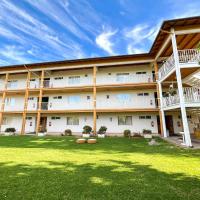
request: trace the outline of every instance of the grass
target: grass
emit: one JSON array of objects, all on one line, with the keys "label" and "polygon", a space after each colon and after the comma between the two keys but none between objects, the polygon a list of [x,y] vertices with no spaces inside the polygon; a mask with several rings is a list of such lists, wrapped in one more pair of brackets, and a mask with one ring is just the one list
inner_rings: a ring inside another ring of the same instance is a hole
[{"label": "grass", "polygon": [[130,200],[138,199],[141,200],[155,200],[162,199],[167,200],[171,199],[182,200],[196,200],[200,199],[200,150],[190,150],[177,148],[159,139],[160,146],[148,146],[147,141],[143,139],[111,138],[99,139],[97,145],[88,145],[90,144],[79,145],[75,143],[75,138],[71,137],[49,137],[41,138],[20,136],[16,137],[0,137],[0,199],[18,200],[41,200],[45,199],[52,200],[97,200]]}]

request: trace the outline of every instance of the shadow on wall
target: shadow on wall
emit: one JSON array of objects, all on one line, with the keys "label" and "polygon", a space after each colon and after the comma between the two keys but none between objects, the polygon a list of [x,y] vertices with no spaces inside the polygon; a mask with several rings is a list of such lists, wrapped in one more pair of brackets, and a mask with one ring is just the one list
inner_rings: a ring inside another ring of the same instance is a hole
[{"label": "shadow on wall", "polygon": [[123,162],[115,160],[106,160],[110,165],[100,165],[87,163],[79,165],[71,162],[50,162],[42,161],[45,165],[32,166],[26,165],[13,165],[13,163],[0,163],[0,199],[18,200],[19,199],[41,199],[56,200],[58,199],[75,200],[79,199],[84,200],[106,199],[113,200],[158,199],[194,200],[200,199],[200,180],[193,177],[188,177],[181,173],[173,174],[168,174],[154,169],[147,165],[141,165],[131,162]]}]

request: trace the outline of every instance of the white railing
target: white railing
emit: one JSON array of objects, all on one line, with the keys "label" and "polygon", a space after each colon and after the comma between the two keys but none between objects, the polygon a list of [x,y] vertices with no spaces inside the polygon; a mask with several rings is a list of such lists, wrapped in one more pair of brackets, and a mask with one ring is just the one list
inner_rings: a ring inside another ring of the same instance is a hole
[{"label": "white railing", "polygon": [[[198,88],[190,87],[192,88],[183,88],[184,98],[185,105],[189,104],[200,103],[200,89]],[[165,108],[178,105],[180,104],[180,99],[178,94],[178,90],[177,89],[177,94],[172,96],[171,95],[167,97],[164,97],[162,98],[163,102],[163,108]]]},{"label": "white railing", "polygon": [[161,79],[167,75],[174,67],[175,63],[174,62],[174,58],[173,53],[164,63],[161,68],[160,67],[158,74],[159,72],[159,79]]},{"label": "white railing", "polygon": [[109,77],[105,76],[107,77],[97,77],[97,85],[115,84],[124,84],[128,83],[126,84],[133,83],[150,83],[154,81],[153,79],[153,75],[151,74],[142,74],[138,75],[136,74],[132,74],[127,76],[121,77],[113,76]]},{"label": "white railing", "polygon": [[179,62],[182,63],[196,63],[200,62],[200,51],[197,49],[188,49],[184,50],[180,50],[178,51],[179,55]]},{"label": "white railing", "polygon": [[[200,51],[197,49],[186,49],[184,50],[180,50],[178,51],[179,59],[180,64],[196,64],[200,62]],[[173,53],[163,64],[159,70],[158,75],[159,73],[159,80],[163,79],[165,76],[169,74],[172,69],[174,69],[175,65]]]}]

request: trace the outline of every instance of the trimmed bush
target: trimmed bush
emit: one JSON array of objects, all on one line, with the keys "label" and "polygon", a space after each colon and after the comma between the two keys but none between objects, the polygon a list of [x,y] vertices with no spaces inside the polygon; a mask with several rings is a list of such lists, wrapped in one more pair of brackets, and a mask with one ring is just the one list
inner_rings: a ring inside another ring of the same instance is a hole
[{"label": "trimmed bush", "polygon": [[64,135],[67,136],[71,136],[72,134],[72,133],[71,129],[67,129],[64,131]]},{"label": "trimmed bush", "polygon": [[107,130],[107,127],[103,126],[101,126],[98,131],[98,134],[105,134]]},{"label": "trimmed bush", "polygon": [[131,132],[128,128],[127,130],[124,130],[123,135],[124,133],[124,137],[130,137],[131,136]]},{"label": "trimmed bush", "polygon": [[152,131],[148,129],[143,129],[143,134],[152,134]]},{"label": "trimmed bush", "polygon": [[81,133],[86,134],[90,134],[92,130],[92,127],[91,127],[87,125],[83,127],[83,132]]},{"label": "trimmed bush", "polygon": [[12,133],[16,132],[16,129],[14,128],[7,128],[6,127],[5,132],[12,132]]}]

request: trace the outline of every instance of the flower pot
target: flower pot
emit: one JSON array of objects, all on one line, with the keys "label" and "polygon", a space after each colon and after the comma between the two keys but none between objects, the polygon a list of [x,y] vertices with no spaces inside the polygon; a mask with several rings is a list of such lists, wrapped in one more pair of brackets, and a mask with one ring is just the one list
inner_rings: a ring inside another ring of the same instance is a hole
[{"label": "flower pot", "polygon": [[98,134],[98,136],[97,134],[98,138],[105,138],[105,134]]},{"label": "flower pot", "polygon": [[90,134],[82,134],[82,137],[85,138],[89,138],[90,136]]},{"label": "flower pot", "polygon": [[95,144],[97,142],[96,139],[88,139],[87,142],[89,144]]},{"label": "flower pot", "polygon": [[152,137],[152,135],[150,134],[144,134],[144,138],[149,139],[153,138]]},{"label": "flower pot", "polygon": [[41,132],[37,134],[39,135],[37,136],[40,136],[41,137],[46,135],[46,133]]}]

